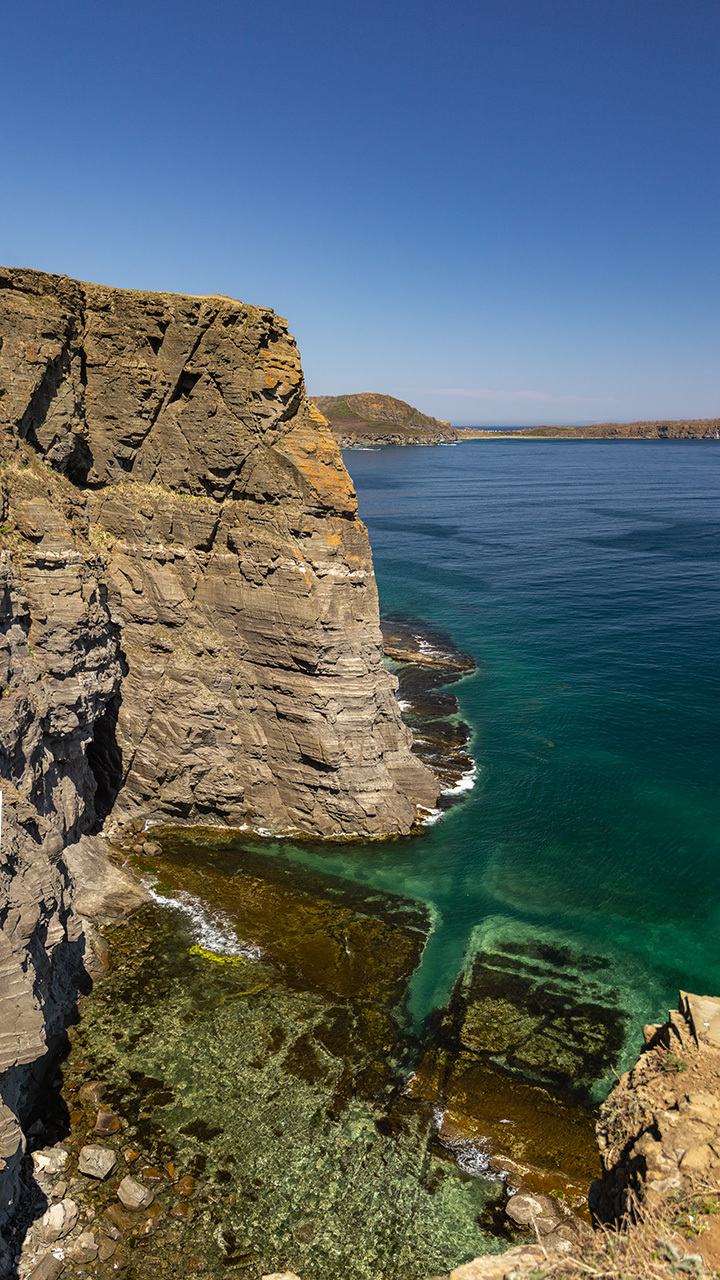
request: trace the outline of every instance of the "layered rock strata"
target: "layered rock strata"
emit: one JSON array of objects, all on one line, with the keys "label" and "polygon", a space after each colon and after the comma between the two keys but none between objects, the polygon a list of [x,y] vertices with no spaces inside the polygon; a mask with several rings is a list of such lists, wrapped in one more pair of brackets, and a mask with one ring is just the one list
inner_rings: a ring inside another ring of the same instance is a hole
[{"label": "layered rock strata", "polygon": [[[83,535],[83,518],[71,488],[35,468],[9,461],[5,455],[0,482],[2,513],[0,563],[0,750],[3,804],[0,855],[0,1226],[15,1202],[24,1144],[21,1121],[75,1001],[84,966],[85,939],[73,903],[68,860],[95,819],[95,782],[88,757],[97,725],[120,686],[122,666],[117,629],[110,620],[101,561]],[[40,525],[45,530],[41,539],[34,538]]]},{"label": "layered rock strata", "polygon": [[88,837],[105,818],[217,823],[340,837],[406,834],[438,795],[434,779],[413,755],[394,695],[396,680],[384,669],[370,548],[352,487],[332,435],[306,399],[298,352],[284,322],[270,311],[221,297],[199,298],[123,291],[32,271],[1,269],[0,290],[0,764],[4,805],[0,866],[0,1158],[4,1170],[0,1221],[11,1206],[23,1142],[20,1125],[49,1046],[56,1042],[76,999],[86,944],[73,904],[71,867],[87,899],[103,880],[101,899],[121,912],[129,892]]},{"label": "layered rock strata", "polygon": [[[376,835],[408,832],[416,820],[418,803],[431,806],[436,791],[430,776],[413,757],[394,696],[395,681],[383,668],[375,582],[366,530],[358,518],[356,497],[333,438],[306,399],[299,355],[283,321],[270,311],[219,297],[193,298],[115,290],[33,272],[0,273],[4,430],[28,443],[73,484],[90,524],[89,537],[102,553],[104,579],[128,670],[102,736],[104,803],[108,808],[120,791],[116,814],[188,821],[213,819],[323,835]],[[33,540],[43,543],[48,531],[41,517]]]}]

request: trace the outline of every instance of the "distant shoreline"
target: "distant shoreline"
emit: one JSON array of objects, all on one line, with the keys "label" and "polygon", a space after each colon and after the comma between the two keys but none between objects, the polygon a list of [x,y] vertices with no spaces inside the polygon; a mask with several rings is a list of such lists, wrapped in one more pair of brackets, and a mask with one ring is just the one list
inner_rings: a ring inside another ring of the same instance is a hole
[{"label": "distant shoreline", "polygon": [[461,444],[472,441],[513,440],[520,442],[564,441],[569,443],[584,442],[654,442],[661,441],[684,442],[715,441],[715,436],[619,436],[590,436],[586,435],[568,436],[552,435],[515,436],[500,432],[493,432],[486,435],[474,435],[463,439],[462,434],[455,443]]},{"label": "distant shoreline", "polygon": [[479,440],[629,440],[656,440],[660,439],[687,440],[711,439],[720,441],[720,418],[712,419],[639,421],[626,423],[600,423],[579,427],[557,427],[541,426],[500,430],[491,430],[479,427],[454,428],[458,443]]}]

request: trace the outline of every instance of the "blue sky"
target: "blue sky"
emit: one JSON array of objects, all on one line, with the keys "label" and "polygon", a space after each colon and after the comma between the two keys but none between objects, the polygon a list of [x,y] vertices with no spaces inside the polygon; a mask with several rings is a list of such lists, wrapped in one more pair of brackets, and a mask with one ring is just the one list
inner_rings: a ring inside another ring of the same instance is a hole
[{"label": "blue sky", "polygon": [[299,343],[310,392],[384,391],[458,423],[549,422],[720,415],[720,5],[717,0],[432,0],[248,0],[93,3],[6,0],[0,19],[2,129],[0,133],[0,260],[132,288],[229,294],[285,314]]}]

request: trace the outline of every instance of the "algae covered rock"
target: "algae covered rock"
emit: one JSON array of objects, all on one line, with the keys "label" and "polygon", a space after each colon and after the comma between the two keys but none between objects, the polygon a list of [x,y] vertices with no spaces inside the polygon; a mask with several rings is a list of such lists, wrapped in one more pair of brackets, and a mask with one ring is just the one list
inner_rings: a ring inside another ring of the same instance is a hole
[{"label": "algae covered rock", "polygon": [[[427,941],[431,918],[421,904],[297,865],[270,844],[216,833],[160,830],[161,853],[151,859],[168,906],[147,905],[114,931],[109,971],[89,997],[68,1065],[68,1083],[76,1089],[101,1057],[112,1108],[128,1122],[123,1132],[146,1179],[145,1164],[168,1170],[173,1201],[165,1216],[139,1227],[140,1236],[152,1235],[152,1258],[174,1258],[173,1232],[183,1230],[184,1252],[207,1257],[210,1274],[253,1268],[251,1274],[341,1275],[349,1280],[376,1280],[390,1260],[398,1280],[438,1274],[482,1248],[498,1249],[489,1218],[502,1194],[501,1183],[468,1177],[437,1142],[434,1108],[405,1092],[402,1065],[411,1050],[402,1012],[410,981]],[[214,921],[215,944],[196,942],[191,919]],[[168,1203],[161,1181],[154,1203]]]}]

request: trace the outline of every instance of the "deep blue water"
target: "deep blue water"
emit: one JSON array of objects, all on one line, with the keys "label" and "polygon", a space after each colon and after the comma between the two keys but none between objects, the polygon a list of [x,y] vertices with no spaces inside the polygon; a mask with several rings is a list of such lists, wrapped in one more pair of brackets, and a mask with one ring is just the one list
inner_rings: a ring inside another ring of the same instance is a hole
[{"label": "deep blue water", "polygon": [[720,446],[714,442],[476,442],[452,447],[348,451],[344,456],[370,533],[382,610],[442,627],[478,661],[478,671],[453,689],[473,733],[472,749],[480,770],[474,792],[421,839],[318,854],[288,851],[363,881],[420,897],[434,908],[436,927],[413,990],[413,1010],[418,1020],[448,992],[472,937],[487,947],[500,935],[566,942],[610,960],[606,979],[632,1017],[627,1053],[635,1053],[637,1025],[663,1015],[679,988],[720,992],[720,777],[718,644],[720,616]]}]

